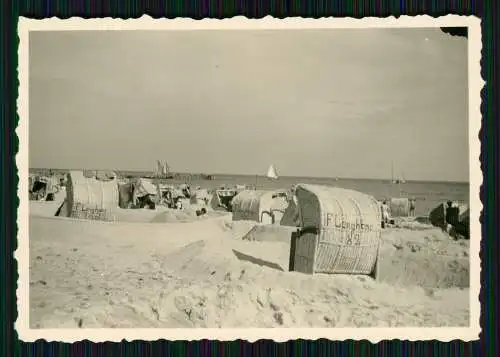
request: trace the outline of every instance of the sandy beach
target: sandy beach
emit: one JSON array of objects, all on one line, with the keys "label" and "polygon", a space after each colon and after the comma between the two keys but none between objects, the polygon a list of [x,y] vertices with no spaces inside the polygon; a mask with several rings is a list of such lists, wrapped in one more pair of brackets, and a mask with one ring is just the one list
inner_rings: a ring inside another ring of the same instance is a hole
[{"label": "sandy beach", "polygon": [[[437,228],[417,223],[407,224],[405,228],[383,229],[380,275],[377,281],[367,276],[329,275],[310,275],[288,271],[291,227],[270,227],[260,226],[250,241],[242,239],[254,224],[247,222],[231,222],[231,214],[220,214],[192,222],[171,219],[166,223],[80,221],[52,216],[58,204],[50,202],[30,202],[30,328],[79,327],[83,328],[212,327],[408,327],[469,326],[469,275],[468,240],[455,241]],[[145,210],[134,214],[153,215]]]}]

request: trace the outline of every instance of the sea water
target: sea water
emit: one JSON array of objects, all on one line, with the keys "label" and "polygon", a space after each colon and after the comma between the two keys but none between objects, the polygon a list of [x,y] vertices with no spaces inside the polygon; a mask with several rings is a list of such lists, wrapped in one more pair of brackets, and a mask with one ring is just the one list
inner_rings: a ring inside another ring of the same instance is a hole
[{"label": "sea water", "polygon": [[[299,183],[323,185],[350,189],[362,192],[373,196],[378,200],[389,200],[393,197],[407,197],[416,199],[416,205],[415,214],[418,216],[427,216],[431,210],[439,204],[448,200],[457,201],[464,203],[469,203],[469,183],[439,182],[409,181],[404,184],[394,184],[387,180],[355,179],[341,179],[321,178],[299,177],[280,177],[276,180],[272,180],[265,177],[261,177],[238,175],[216,175],[213,180],[190,180],[191,187],[200,186],[204,188],[217,188],[223,185],[229,188],[239,185],[250,185],[262,190],[289,189],[294,185]],[[173,184],[183,183],[186,181],[180,180],[167,180]]]}]

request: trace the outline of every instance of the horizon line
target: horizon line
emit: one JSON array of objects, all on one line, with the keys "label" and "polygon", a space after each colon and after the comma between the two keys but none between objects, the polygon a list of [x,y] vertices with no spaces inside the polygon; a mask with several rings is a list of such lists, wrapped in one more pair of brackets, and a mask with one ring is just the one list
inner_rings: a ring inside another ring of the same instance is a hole
[{"label": "horizon line", "polygon": [[[356,180],[382,181],[386,180],[389,181],[393,180],[389,177],[385,178],[372,178],[333,176],[329,177],[319,176],[287,175],[278,175],[279,177],[288,178],[322,179]],[[72,168],[40,168],[30,167],[29,170],[51,170],[64,171],[79,170],[83,171],[87,170],[91,171],[92,170],[112,171],[138,173],[154,173],[154,170],[124,169],[102,169],[96,168],[92,169]],[[201,172],[171,172],[172,174],[183,175],[199,175],[222,176],[242,176],[265,177],[267,176],[264,174],[260,174],[244,173],[240,174],[234,173],[209,173],[209,174]],[[470,181],[450,180],[420,179],[407,179],[406,182],[419,182],[442,183],[449,183],[470,184]]]}]

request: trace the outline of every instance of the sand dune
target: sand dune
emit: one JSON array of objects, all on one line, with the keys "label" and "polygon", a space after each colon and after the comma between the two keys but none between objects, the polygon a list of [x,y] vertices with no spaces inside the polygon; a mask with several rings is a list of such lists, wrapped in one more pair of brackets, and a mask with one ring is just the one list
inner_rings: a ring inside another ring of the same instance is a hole
[{"label": "sand dune", "polygon": [[251,230],[253,225],[246,222],[233,223],[228,216],[213,217],[188,223],[160,223],[156,224],[132,222],[106,223],[43,217],[42,208],[31,210],[30,225],[30,326],[34,328],[83,327],[280,327],[468,326],[469,322],[469,289],[468,244],[451,240],[440,231],[433,228],[411,229],[390,229],[384,231],[380,281],[363,276],[321,275],[312,276],[288,271],[289,242],[286,234],[279,234],[280,239],[274,239],[261,228],[254,233],[254,240],[242,240],[243,236]]}]

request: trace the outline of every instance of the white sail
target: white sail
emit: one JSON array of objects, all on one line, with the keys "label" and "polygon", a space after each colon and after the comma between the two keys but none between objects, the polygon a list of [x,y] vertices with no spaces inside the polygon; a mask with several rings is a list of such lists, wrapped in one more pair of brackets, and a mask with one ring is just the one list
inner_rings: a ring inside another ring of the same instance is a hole
[{"label": "white sail", "polygon": [[273,164],[271,164],[267,172],[266,176],[271,179],[278,179],[278,174],[277,176],[276,170]]},{"label": "white sail", "polygon": [[160,161],[161,160],[157,160],[157,163],[155,172],[155,176],[157,177],[161,175],[161,169],[162,165]]}]

